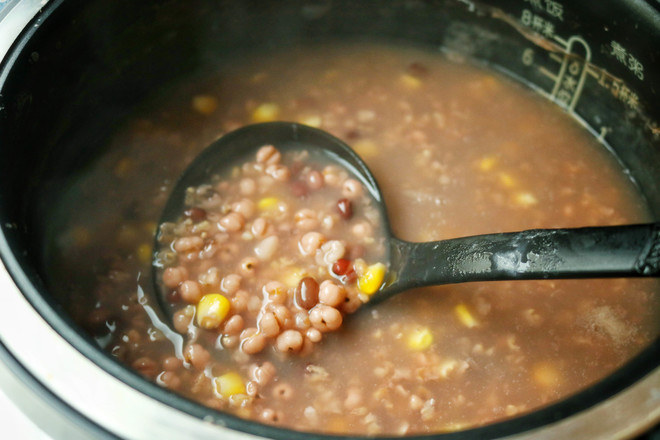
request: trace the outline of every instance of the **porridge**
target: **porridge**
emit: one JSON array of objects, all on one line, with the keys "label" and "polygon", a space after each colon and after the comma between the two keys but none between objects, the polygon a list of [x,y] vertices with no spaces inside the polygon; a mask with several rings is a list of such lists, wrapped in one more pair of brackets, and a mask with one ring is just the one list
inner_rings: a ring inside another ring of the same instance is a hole
[{"label": "porridge", "polygon": [[[117,130],[105,155],[82,172],[61,204],[63,212],[49,253],[50,285],[72,316],[110,355],[152,381],[210,407],[242,417],[299,430],[358,435],[401,435],[454,431],[497,421],[530,411],[570,395],[614,371],[656,337],[659,331],[657,281],[635,279],[528,281],[465,284],[422,288],[345,315],[362,302],[356,279],[380,263],[378,225],[369,219],[367,200],[352,199],[330,184],[313,191],[324,168],[290,170],[285,192],[259,194],[250,182],[268,173],[253,167],[228,178],[232,191],[210,193],[220,211],[190,205],[180,226],[187,232],[213,227],[215,241],[170,241],[181,258],[208,262],[195,267],[166,259],[163,274],[174,317],[174,339],[160,330],[145,312],[144,295],[154,290],[150,280],[155,231],[165,202],[177,177],[202,149],[223,134],[250,123],[283,120],[322,128],[349,143],[368,164],[383,190],[394,235],[410,241],[431,241],[467,235],[528,229],[624,224],[651,220],[643,200],[619,165],[586,131],[549,102],[487,69],[449,62],[437,53],[365,43],[290,50],[223,64],[162,91]],[[318,233],[339,252],[316,264],[318,239],[309,256],[294,248],[309,234]],[[285,205],[287,220],[280,225],[268,215]],[[226,313],[221,321],[215,311],[197,322],[205,308]],[[347,206],[338,206],[343,199],[352,200],[352,213],[347,221]],[[331,207],[316,196],[330,190]],[[329,317],[312,316],[316,307],[324,308]],[[244,292],[257,292],[252,304]],[[236,227],[236,242],[226,231]],[[284,158],[290,168],[296,158]]]}]

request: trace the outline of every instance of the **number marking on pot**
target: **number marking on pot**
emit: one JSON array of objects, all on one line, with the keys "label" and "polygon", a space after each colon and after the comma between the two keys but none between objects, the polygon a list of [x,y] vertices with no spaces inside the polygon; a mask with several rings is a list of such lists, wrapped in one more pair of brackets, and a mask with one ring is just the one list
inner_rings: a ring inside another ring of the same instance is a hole
[{"label": "number marking on pot", "polygon": [[578,36],[571,36],[567,41],[555,35],[553,38],[564,50],[562,54],[552,52],[549,56],[551,60],[560,64],[558,72],[554,73],[543,66],[539,67],[540,72],[552,80],[554,83],[552,90],[547,96],[569,112],[573,113],[582,91],[590,63],[591,59],[591,51],[585,40]]}]

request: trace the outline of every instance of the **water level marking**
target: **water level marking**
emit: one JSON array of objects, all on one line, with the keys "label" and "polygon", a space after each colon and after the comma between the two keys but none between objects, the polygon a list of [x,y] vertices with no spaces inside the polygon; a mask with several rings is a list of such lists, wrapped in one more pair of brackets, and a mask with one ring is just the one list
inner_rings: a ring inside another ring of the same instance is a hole
[{"label": "water level marking", "polygon": [[611,131],[612,133],[612,128],[610,127],[602,126],[600,129],[599,136],[598,134],[597,140],[602,143],[604,143],[605,138]]},{"label": "water level marking", "polygon": [[561,66],[556,78],[554,87],[550,95],[553,99],[568,111],[573,112],[580,96],[583,88],[589,64],[591,59],[591,51],[585,40],[578,36],[572,36],[566,41],[556,36],[555,39],[565,47],[565,52],[561,58]]},{"label": "water level marking", "polygon": [[559,63],[560,63],[564,60],[563,59],[562,55],[553,52],[553,53],[550,54],[550,58],[555,61]]},{"label": "water level marking", "polygon": [[542,66],[540,67],[539,68],[539,72],[545,76],[549,78],[554,82],[556,82],[558,77],[558,76],[554,74],[544,67]]}]

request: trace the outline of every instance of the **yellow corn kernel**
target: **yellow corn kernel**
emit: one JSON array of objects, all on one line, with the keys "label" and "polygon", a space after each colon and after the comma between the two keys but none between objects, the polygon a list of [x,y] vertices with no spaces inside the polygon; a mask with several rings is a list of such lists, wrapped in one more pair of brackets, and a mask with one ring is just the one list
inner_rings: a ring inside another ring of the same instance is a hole
[{"label": "yellow corn kernel", "polygon": [[246,387],[240,375],[235,372],[229,372],[213,379],[216,395],[226,399],[238,394],[246,394]]},{"label": "yellow corn kernel", "polygon": [[142,243],[144,244],[139,245],[136,252],[139,260],[142,264],[146,265],[151,264],[152,258],[152,250],[151,245],[147,243]]},{"label": "yellow corn kernel", "polygon": [[337,78],[338,76],[338,71],[336,70],[327,70],[323,75],[323,79],[326,81],[331,81]]},{"label": "yellow corn kernel", "polygon": [[357,284],[360,291],[366,294],[371,295],[379,290],[383,283],[386,269],[384,264],[380,263],[376,263],[367,267],[366,272],[358,278]]},{"label": "yellow corn kernel", "polygon": [[476,327],[479,323],[477,321],[469,310],[466,305],[461,303],[455,307],[455,313],[460,322],[467,327],[470,328]]},{"label": "yellow corn kernel", "polygon": [[230,302],[226,297],[220,294],[208,294],[203,296],[197,305],[196,314],[197,323],[201,327],[207,329],[214,329],[219,327],[228,315],[230,308]]},{"label": "yellow corn kernel", "polygon": [[88,228],[81,226],[76,226],[70,232],[74,246],[79,247],[85,247],[91,243],[91,234]]},{"label": "yellow corn kernel", "polygon": [[458,366],[458,362],[454,359],[447,359],[438,364],[434,365],[433,369],[433,373],[439,377],[446,379]]},{"label": "yellow corn kernel", "polygon": [[434,339],[432,334],[429,328],[425,327],[417,329],[410,334],[407,339],[407,344],[410,349],[417,351],[421,351],[425,350],[431,346]]},{"label": "yellow corn kernel", "polygon": [[137,228],[133,225],[123,225],[119,231],[117,235],[117,242],[122,246],[129,249],[132,248],[139,239],[141,235]]},{"label": "yellow corn kernel", "polygon": [[212,113],[217,109],[218,105],[218,101],[215,97],[207,95],[198,95],[193,97],[192,102],[192,108],[197,112],[203,115],[208,115]]},{"label": "yellow corn kernel", "polygon": [[514,199],[515,203],[523,207],[529,207],[537,204],[539,202],[534,195],[528,192],[522,192],[515,194]]},{"label": "yellow corn kernel", "polygon": [[261,83],[268,78],[268,74],[264,72],[260,72],[255,74],[250,78],[250,82],[254,84],[258,84]]},{"label": "yellow corn kernel", "polygon": [[490,96],[499,89],[499,83],[496,78],[491,76],[487,76],[479,79],[468,84],[468,89],[473,96],[483,98]]},{"label": "yellow corn kernel", "polygon": [[501,185],[506,188],[511,188],[515,186],[515,180],[510,174],[506,173],[500,173],[498,177]]},{"label": "yellow corn kernel", "polygon": [[337,415],[330,418],[327,422],[325,428],[328,432],[332,433],[345,434],[349,426],[347,421],[345,417],[341,415]]},{"label": "yellow corn kernel", "polygon": [[496,158],[492,156],[486,156],[479,161],[478,168],[482,171],[486,172],[492,170],[495,165],[496,161]]},{"label": "yellow corn kernel", "polygon": [[280,114],[280,109],[278,105],[274,103],[263,103],[256,108],[252,113],[251,117],[253,122],[259,123],[260,122],[267,122],[274,121],[278,119]]},{"label": "yellow corn kernel", "polygon": [[317,128],[321,126],[322,122],[322,120],[320,116],[316,115],[309,115],[298,118],[300,119],[297,120],[302,124],[313,127]]},{"label": "yellow corn kernel", "polygon": [[443,423],[437,426],[436,430],[441,433],[443,432],[447,433],[459,431],[465,429],[468,425],[467,423],[453,422],[449,423]]},{"label": "yellow corn kernel", "polygon": [[377,156],[378,152],[378,147],[373,141],[366,139],[363,140],[360,140],[355,142],[352,146],[354,150],[361,158],[365,159]]},{"label": "yellow corn kernel", "polygon": [[485,76],[487,77],[482,78],[482,82],[485,87],[492,91],[493,90],[497,90],[501,88],[501,83],[498,79],[491,75]]},{"label": "yellow corn kernel", "polygon": [[560,382],[561,375],[557,368],[553,365],[547,362],[542,362],[535,365],[532,372],[533,378],[536,383],[541,386],[545,388],[552,388],[558,386]]},{"label": "yellow corn kernel", "polygon": [[116,176],[121,178],[127,176],[134,167],[134,163],[132,159],[128,158],[123,158],[118,161],[114,168],[114,172]]},{"label": "yellow corn kernel", "polygon": [[400,80],[404,87],[405,87],[411,90],[415,90],[420,88],[422,84],[422,81],[418,78],[412,75],[408,74],[403,74],[400,76]]},{"label": "yellow corn kernel", "polygon": [[158,226],[156,222],[145,222],[142,226],[143,230],[153,236],[156,232]]},{"label": "yellow corn kernel", "polygon": [[272,210],[276,208],[279,201],[278,198],[274,197],[266,197],[261,199],[260,199],[257,204],[259,210],[265,211],[268,210]]}]

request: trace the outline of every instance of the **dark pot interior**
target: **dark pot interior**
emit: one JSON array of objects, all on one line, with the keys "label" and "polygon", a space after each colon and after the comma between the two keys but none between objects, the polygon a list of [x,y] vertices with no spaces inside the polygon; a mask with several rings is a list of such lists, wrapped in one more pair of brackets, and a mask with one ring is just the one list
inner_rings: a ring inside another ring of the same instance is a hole
[{"label": "dark pot interior", "polygon": [[[62,298],[52,296],[44,252],[62,193],[80,170],[104,152],[109,137],[139,104],[171,82],[209,64],[254,50],[267,51],[300,44],[347,39],[406,42],[425,47],[438,48],[483,62],[549,95],[553,93],[552,83],[537,67],[547,61],[547,50],[533,44],[532,37],[511,24],[532,8],[518,1],[491,2],[514,20],[489,7],[446,1],[355,2],[351,1],[239,2],[188,1],[132,2],[122,1],[52,1],[34,20],[6,58],[0,73],[0,220],[10,255],[2,256],[10,273],[27,275],[19,287],[40,312],[68,341],[107,371],[160,400],[200,417],[207,415],[237,429],[272,437],[293,438],[293,433],[246,422],[208,410],[148,384],[96,348],[94,343],[62,312]],[[659,96],[660,56],[657,49],[660,38],[660,14],[650,5],[637,1],[608,1],[593,7],[582,5],[565,8],[555,34],[582,36],[589,44],[593,75],[601,77],[585,83],[579,102],[556,100],[597,135],[606,129],[610,147],[639,186],[655,219],[660,219],[660,149],[658,145]],[[660,365],[660,340],[656,342],[613,376],[570,399],[519,419],[467,432],[473,437],[505,435],[544,425],[591,406],[614,395]],[[637,54],[644,54],[642,73],[612,55],[613,40]],[[623,105],[613,90],[624,85],[636,93],[638,104]],[[539,61],[532,65],[522,56],[530,48]],[[576,55],[586,55],[579,43],[574,44]]]}]

